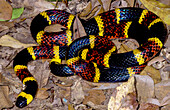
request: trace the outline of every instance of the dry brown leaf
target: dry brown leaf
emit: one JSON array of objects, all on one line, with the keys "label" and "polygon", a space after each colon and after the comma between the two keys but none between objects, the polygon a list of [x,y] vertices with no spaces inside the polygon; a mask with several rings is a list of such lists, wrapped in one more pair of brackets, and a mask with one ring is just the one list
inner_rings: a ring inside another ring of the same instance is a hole
[{"label": "dry brown leaf", "polygon": [[75,110],[72,104],[68,104],[68,110]]},{"label": "dry brown leaf", "polygon": [[119,39],[116,39],[112,40],[112,41],[116,47],[117,51],[118,50],[121,48],[122,44],[123,43],[119,42]]},{"label": "dry brown leaf", "polygon": [[158,1],[154,0],[140,0],[145,7],[149,10],[153,12],[161,18],[166,24],[170,25],[170,6],[162,3]]},{"label": "dry brown leaf", "polygon": [[45,27],[44,31],[49,32],[59,32],[64,31],[61,29],[67,29],[65,27],[59,24],[55,24],[53,25],[52,25]]},{"label": "dry brown leaf", "polygon": [[122,83],[96,83],[94,88],[91,89],[99,90],[110,89],[115,88],[121,84]]},{"label": "dry brown leaf", "polygon": [[12,8],[10,4],[5,1],[7,0],[0,0],[0,19],[5,20],[10,20],[12,16]]},{"label": "dry brown leaf", "polygon": [[13,104],[10,100],[8,96],[9,94],[9,90],[8,86],[0,86],[0,103],[1,101],[0,105],[0,109],[5,108],[9,108],[13,106]]},{"label": "dry brown leaf", "polygon": [[32,46],[36,46],[36,44],[25,44],[20,42],[12,37],[8,35],[5,35],[1,37],[0,40],[0,45],[3,46],[8,46],[14,48],[26,48]]},{"label": "dry brown leaf", "polygon": [[170,79],[168,80],[162,81],[159,83],[155,84],[155,94],[156,98],[160,101],[162,101],[162,99],[168,95],[170,91]]},{"label": "dry brown leaf", "polygon": [[170,91],[162,100],[160,106],[170,105]]},{"label": "dry brown leaf", "polygon": [[[170,63],[170,47],[166,47],[168,48],[162,49],[162,50],[160,54],[160,55],[164,57],[166,61]],[[168,41],[167,39],[167,43],[170,43]],[[170,42],[170,39],[169,40]]]},{"label": "dry brown leaf", "polygon": [[71,91],[70,93],[71,90],[70,87],[58,86],[57,86],[53,84],[54,85],[49,86],[48,84],[46,87],[54,89],[54,92],[52,92],[52,96],[49,96],[54,98],[52,99],[50,99],[55,101],[56,99],[55,98],[60,98],[61,99],[60,102],[62,99],[63,102],[61,103],[67,103],[68,104],[70,100]]},{"label": "dry brown leaf", "polygon": [[0,32],[4,30],[8,29],[8,27],[4,25],[1,25],[0,23]]},{"label": "dry brown leaf", "polygon": [[[73,38],[72,39],[74,40],[80,37],[86,36],[88,34],[86,34],[82,24],[81,23],[78,17],[76,17],[76,18],[73,25]],[[59,24],[54,24],[56,25],[47,26],[45,29],[46,32],[60,32],[64,30],[62,29],[67,29],[65,27]]]},{"label": "dry brown leaf", "polygon": [[87,6],[78,16],[83,19],[88,19],[92,18],[97,15],[104,12],[104,10],[102,5],[100,1],[101,0],[91,0],[88,4]]},{"label": "dry brown leaf", "polygon": [[111,1],[113,0],[101,0],[101,3],[103,6],[104,11],[109,11],[110,9]]},{"label": "dry brown leaf", "polygon": [[159,110],[159,106],[154,104],[148,103],[142,103],[139,108],[138,110]]},{"label": "dry brown leaf", "polygon": [[[62,77],[54,75],[54,77],[52,79],[55,85],[59,86],[60,87],[70,87],[74,84],[74,80],[71,79],[71,77]],[[74,77],[74,76],[73,75],[73,77]]]},{"label": "dry brown leaf", "polygon": [[41,63],[43,62],[39,60],[39,61],[30,62],[28,66],[28,70],[29,69],[31,73],[33,73],[38,83],[40,88],[43,88],[47,83],[49,78],[50,72],[49,68],[48,70],[49,66],[49,62],[47,61],[43,63]]},{"label": "dry brown leaf", "polygon": [[67,8],[68,6],[68,0],[62,0],[62,4],[63,2],[66,6]]},{"label": "dry brown leaf", "polygon": [[86,109],[89,110],[106,110],[107,109],[107,105],[97,105],[90,101],[88,103],[87,101],[87,105],[90,107],[92,108],[90,109]]},{"label": "dry brown leaf", "polygon": [[97,105],[101,105],[102,102],[105,101],[106,98],[102,90],[91,90],[88,92],[88,96],[85,96],[85,100],[84,98],[83,104],[87,104],[90,100],[93,104]]},{"label": "dry brown leaf", "polygon": [[111,10],[116,9],[114,8],[119,8],[119,4],[121,4],[121,1],[119,0],[115,0],[115,1],[111,3]]},{"label": "dry brown leaf", "polygon": [[126,45],[124,44],[123,43],[118,51],[118,53],[124,53],[130,51],[131,51],[133,50]]},{"label": "dry brown leaf", "polygon": [[170,6],[170,1],[168,0],[156,0],[162,3]]},{"label": "dry brown leaf", "polygon": [[160,103],[158,99],[154,98],[149,98],[146,103],[149,103],[154,104],[160,106]]},{"label": "dry brown leaf", "polygon": [[138,42],[134,39],[126,39],[126,40],[122,42],[122,43],[127,45],[129,48],[134,49],[138,48],[140,46]]},{"label": "dry brown leaf", "polygon": [[161,110],[169,110],[170,106],[170,104],[162,107],[161,106]]},{"label": "dry brown leaf", "polygon": [[127,1],[129,6],[132,7],[133,7],[134,3],[134,0],[125,0]]},{"label": "dry brown leaf", "polygon": [[127,7],[128,5],[128,3],[124,0],[117,0],[111,3],[111,10],[116,8]]},{"label": "dry brown leaf", "polygon": [[0,21],[0,32],[10,28],[14,26],[14,23],[12,22],[8,22]]},{"label": "dry brown leaf", "polygon": [[87,35],[82,24],[81,23],[78,17],[76,17],[76,18],[73,25],[73,40],[75,40],[76,39]]},{"label": "dry brown leaf", "polygon": [[53,9],[56,7],[49,2],[44,0],[39,0],[35,2],[34,5],[35,7],[34,8],[38,11],[42,11],[46,10]]},{"label": "dry brown leaf", "polygon": [[162,56],[158,56],[154,58],[147,63],[148,66],[150,66],[155,63],[157,62],[161,62],[165,60]]},{"label": "dry brown leaf", "polygon": [[38,90],[36,96],[36,98],[41,99],[45,99],[49,97],[49,93],[46,91],[49,89],[45,88],[41,88],[39,89]]},{"label": "dry brown leaf", "polygon": [[0,86],[3,85],[4,81],[5,83],[6,81],[0,72]]},{"label": "dry brown leaf", "polygon": [[122,101],[122,103],[121,110],[137,110],[138,104],[136,96],[136,92],[131,92],[133,93],[129,93]]},{"label": "dry brown leaf", "polygon": [[128,5],[127,1],[125,0],[121,0],[121,7],[127,7]]},{"label": "dry brown leaf", "polygon": [[124,99],[129,95],[127,94],[130,94],[134,92],[135,92],[135,88],[134,84],[135,80],[134,77],[130,77],[128,81],[129,82],[125,82],[121,84],[121,85],[117,87],[110,99],[108,105],[108,110],[120,110],[122,105],[125,103],[121,101]]},{"label": "dry brown leaf", "polygon": [[170,64],[166,64],[163,68],[160,69],[161,77],[162,80],[168,80],[170,77]]},{"label": "dry brown leaf", "polygon": [[143,103],[147,101],[148,99],[153,98],[154,98],[154,83],[151,77],[150,77],[146,75],[145,76],[139,75],[135,75],[136,83],[136,90],[138,95],[138,99],[139,103]]},{"label": "dry brown leaf", "polygon": [[[170,34],[168,34],[168,37],[166,42],[164,46],[168,48],[170,48]],[[170,26],[169,24],[169,28],[170,30]],[[170,58],[169,59],[170,61]]]},{"label": "dry brown leaf", "polygon": [[[83,91],[83,88],[81,83],[78,79],[73,86],[71,88],[72,92],[71,93],[71,99],[72,103],[77,104],[83,103],[82,102],[84,98],[85,94]],[[80,80],[81,80],[81,79],[80,78]]]},{"label": "dry brown leaf", "polygon": [[9,84],[7,80],[5,79],[1,73],[0,74],[0,103],[1,101],[0,105],[0,109],[5,108],[9,108],[13,106],[13,105],[8,96],[9,94],[9,87],[4,85],[8,85]]},{"label": "dry brown leaf", "polygon": [[160,71],[156,69],[151,66],[146,66],[142,72],[141,71],[140,75],[149,75],[153,80],[155,84],[160,82],[161,80],[161,78]]},{"label": "dry brown leaf", "polygon": [[140,0],[124,0],[127,1],[128,5],[128,7],[137,7],[144,8],[143,5],[142,6]]}]

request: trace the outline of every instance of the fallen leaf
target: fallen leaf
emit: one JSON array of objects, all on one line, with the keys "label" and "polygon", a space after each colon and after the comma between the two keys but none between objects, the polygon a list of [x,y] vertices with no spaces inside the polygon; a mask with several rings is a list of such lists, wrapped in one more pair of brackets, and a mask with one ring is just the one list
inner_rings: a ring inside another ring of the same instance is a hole
[{"label": "fallen leaf", "polygon": [[71,102],[75,104],[78,104],[82,103],[83,100],[85,96],[85,93],[83,91],[82,85],[80,81],[82,79],[78,80],[75,82],[75,83],[71,88],[72,92],[71,90]]},{"label": "fallen leaf", "polygon": [[119,39],[116,39],[112,40],[112,41],[116,47],[118,49],[115,51],[120,50],[121,47],[122,49],[122,44],[123,43],[119,42]]},{"label": "fallen leaf", "polygon": [[87,106],[91,107],[91,109],[86,109],[89,110],[106,110],[107,109],[107,105],[97,105],[90,101],[88,103],[87,101]]},{"label": "fallen leaf", "polygon": [[140,75],[149,75],[153,80],[155,84],[160,82],[161,80],[161,78],[160,71],[156,69],[151,66],[146,66],[142,72],[141,71]]},{"label": "fallen leaf", "polygon": [[164,4],[166,4],[170,6],[170,1],[168,0],[157,0],[160,2]]},{"label": "fallen leaf", "polygon": [[162,100],[160,106],[170,105],[170,91]]},{"label": "fallen leaf", "polygon": [[75,110],[72,104],[68,104],[68,110]]},{"label": "fallen leaf", "polygon": [[147,101],[148,99],[153,98],[154,98],[154,83],[151,77],[150,77],[146,75],[145,76],[139,75],[135,75],[136,83],[136,89],[138,96],[137,97],[139,98],[137,98],[139,102],[139,103],[143,103]]},{"label": "fallen leaf", "polygon": [[84,28],[80,21],[78,17],[76,15],[76,18],[73,25],[73,38],[72,39],[74,40],[78,38],[83,37],[87,35],[85,32]]},{"label": "fallen leaf", "polygon": [[129,6],[132,7],[133,7],[134,3],[134,0],[126,0]]},{"label": "fallen leaf", "polygon": [[88,92],[88,96],[85,96],[85,99],[83,100],[83,104],[88,104],[86,103],[90,101],[94,104],[97,105],[101,105],[102,102],[105,101],[106,98],[102,90],[91,90]]},{"label": "fallen leaf", "polygon": [[13,104],[10,100],[8,96],[9,94],[9,90],[8,86],[0,86],[0,103],[1,101],[0,105],[0,109],[7,108],[9,108],[13,106]]},{"label": "fallen leaf", "polygon": [[146,103],[149,103],[154,104],[160,106],[160,103],[158,99],[154,98],[149,98]]},{"label": "fallen leaf", "polygon": [[150,66],[155,63],[157,62],[161,62],[165,60],[162,56],[158,56],[154,58],[147,63],[148,66]]},{"label": "fallen leaf", "polygon": [[12,18],[10,19],[15,19],[20,17],[24,10],[24,7],[20,8],[14,8],[12,14]]},{"label": "fallen leaf", "polygon": [[39,88],[44,88],[42,87],[46,86],[47,83],[49,78],[50,73],[49,66],[49,62],[47,61],[43,62],[40,60],[38,61],[30,62],[28,66],[28,68],[30,71],[30,72],[34,74],[36,80],[37,80]]},{"label": "fallen leaf", "polygon": [[[167,40],[164,46],[168,48],[169,47],[170,49],[170,34],[168,34]],[[169,28],[170,30],[170,26],[169,24]],[[170,58],[169,59],[170,61]]]},{"label": "fallen leaf", "polygon": [[99,83],[95,84],[95,87],[91,89],[98,90],[111,89],[115,88],[121,84],[122,83]]},{"label": "fallen leaf", "polygon": [[[170,63],[170,47],[168,47],[164,49],[163,48],[160,54],[162,56],[163,56],[165,60],[169,63]],[[167,41],[168,44],[168,40],[170,41],[170,39],[168,39]]]},{"label": "fallen leaf", "polygon": [[43,11],[51,9],[54,9],[55,7],[53,4],[47,1],[43,0],[37,0],[34,4],[35,8],[34,6],[35,10],[39,11]]},{"label": "fallen leaf", "polygon": [[154,0],[140,0],[145,7],[149,10],[153,12],[161,18],[166,24],[170,25],[170,6],[162,3],[158,1]]},{"label": "fallen leaf", "polygon": [[77,15],[82,19],[88,19],[92,18],[97,15],[104,12],[104,10],[100,1],[101,0],[91,0],[88,4],[86,8],[79,14]]},{"label": "fallen leaf", "polygon": [[126,40],[122,42],[122,43],[127,45],[129,48],[134,49],[138,48],[140,46],[138,42],[134,39],[126,39]]},{"label": "fallen leaf", "polygon": [[111,2],[113,0],[101,0],[101,2],[103,6],[104,11],[109,11],[110,10]]},{"label": "fallen leaf", "polygon": [[14,26],[14,23],[12,22],[0,21],[0,32],[10,28]]},{"label": "fallen leaf", "polygon": [[[8,84],[8,80],[7,82],[6,77],[5,79],[1,73],[0,71],[0,86],[5,85],[6,85]],[[2,69],[1,65],[0,66]]]},{"label": "fallen leaf", "polygon": [[170,64],[166,64],[163,68],[160,69],[161,77],[162,80],[168,80],[170,77]]},{"label": "fallen leaf", "polygon": [[67,29],[65,27],[59,24],[53,24],[55,25],[46,26],[44,30],[46,32],[59,32],[64,31],[61,29]]},{"label": "fallen leaf", "polygon": [[12,37],[8,35],[5,35],[1,37],[0,40],[0,45],[3,46],[8,46],[14,48],[26,48],[32,46],[36,46],[36,44],[25,44],[20,42]]},{"label": "fallen leaf", "polygon": [[124,53],[130,51],[131,51],[133,50],[126,45],[124,44],[123,43],[118,51],[118,53]]},{"label": "fallen leaf", "polygon": [[135,91],[135,87],[134,85],[135,81],[134,77],[130,77],[128,81],[123,83],[115,89],[115,90],[110,98],[108,105],[108,110],[120,110],[122,105],[125,103],[123,101],[122,103],[123,99],[124,99],[129,95],[127,94],[135,93],[136,89]]},{"label": "fallen leaf", "polygon": [[169,110],[170,106],[170,104],[162,107],[161,106],[161,110]]},{"label": "fallen leaf", "polygon": [[159,106],[154,104],[148,103],[144,103],[140,104],[140,106],[138,110],[159,110]]},{"label": "fallen leaf", "polygon": [[165,96],[169,94],[170,88],[170,79],[168,80],[162,81],[159,83],[155,84],[155,95],[158,100],[162,101]]},{"label": "fallen leaf", "polygon": [[0,21],[9,20],[11,19],[12,15],[12,8],[10,4],[5,1],[7,0],[0,0]]},{"label": "fallen leaf", "polygon": [[138,104],[136,96],[137,97],[135,90],[134,92],[127,94],[127,95],[122,101],[122,103],[121,110],[137,110]]},{"label": "fallen leaf", "polygon": [[116,8],[127,7],[128,5],[128,3],[124,0],[115,0],[115,1],[111,3],[111,10],[115,9]]},{"label": "fallen leaf", "polygon": [[36,96],[37,99],[45,99],[49,97],[49,93],[46,91],[49,89],[45,88],[42,88],[38,89]]},{"label": "fallen leaf", "polygon": [[66,6],[67,8],[68,6],[68,0],[62,0],[62,4],[63,2]]}]

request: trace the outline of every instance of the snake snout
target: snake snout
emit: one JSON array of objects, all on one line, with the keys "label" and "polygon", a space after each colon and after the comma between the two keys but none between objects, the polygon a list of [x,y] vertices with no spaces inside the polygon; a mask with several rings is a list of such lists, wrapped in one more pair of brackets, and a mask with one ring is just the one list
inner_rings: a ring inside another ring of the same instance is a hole
[{"label": "snake snout", "polygon": [[27,99],[23,97],[19,96],[17,99],[16,104],[17,107],[22,108],[26,106],[27,104]]}]

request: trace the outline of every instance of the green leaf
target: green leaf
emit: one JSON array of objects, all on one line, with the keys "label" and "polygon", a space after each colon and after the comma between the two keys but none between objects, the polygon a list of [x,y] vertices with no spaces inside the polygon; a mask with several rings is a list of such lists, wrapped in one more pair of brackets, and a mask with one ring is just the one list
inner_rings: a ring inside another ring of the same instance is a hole
[{"label": "green leaf", "polygon": [[24,10],[24,7],[20,8],[14,8],[12,14],[12,18],[10,19],[15,19],[20,17]]},{"label": "green leaf", "polygon": [[8,21],[6,20],[0,19],[0,21]]},{"label": "green leaf", "polygon": [[[20,8],[13,8],[12,14],[12,18],[10,19],[15,19],[20,17],[24,10],[24,7]],[[7,20],[6,20],[0,19],[0,21],[9,21]]]}]

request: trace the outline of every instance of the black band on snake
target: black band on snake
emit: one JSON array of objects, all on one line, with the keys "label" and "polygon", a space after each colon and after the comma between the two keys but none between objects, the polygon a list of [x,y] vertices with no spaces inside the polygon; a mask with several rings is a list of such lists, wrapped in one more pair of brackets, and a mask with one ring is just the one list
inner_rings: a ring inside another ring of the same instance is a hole
[{"label": "black band on snake", "polygon": [[[127,81],[130,76],[134,74],[139,74],[143,70],[146,65],[146,63],[156,55],[157,55],[163,46],[167,36],[167,30],[165,25],[161,19],[153,13],[147,10],[139,8],[121,8],[102,13],[87,21],[80,19],[81,22],[84,27],[87,36],[72,41],[72,37],[73,25],[75,18],[75,16],[67,12],[59,10],[50,10],[42,12],[35,17],[32,22],[30,27],[33,38],[35,39],[40,46],[30,47],[25,49],[18,53],[14,60],[13,68],[16,74],[26,87],[19,95],[16,102],[16,106],[21,108],[26,106],[32,101],[36,94],[38,87],[36,80],[31,74],[27,68],[27,63],[34,60],[41,59],[52,59],[50,63],[50,68],[52,73],[59,76],[66,76],[77,75],[81,77],[86,80],[93,82],[114,82]],[[140,43],[140,47],[132,51],[126,53],[116,54],[116,48],[114,44],[111,40],[116,38],[123,39],[131,38],[135,39]],[[67,29],[60,32],[56,32],[50,33],[44,31],[44,28],[53,24],[59,24],[63,26]],[[67,64],[61,64],[61,60],[66,60]]]}]

